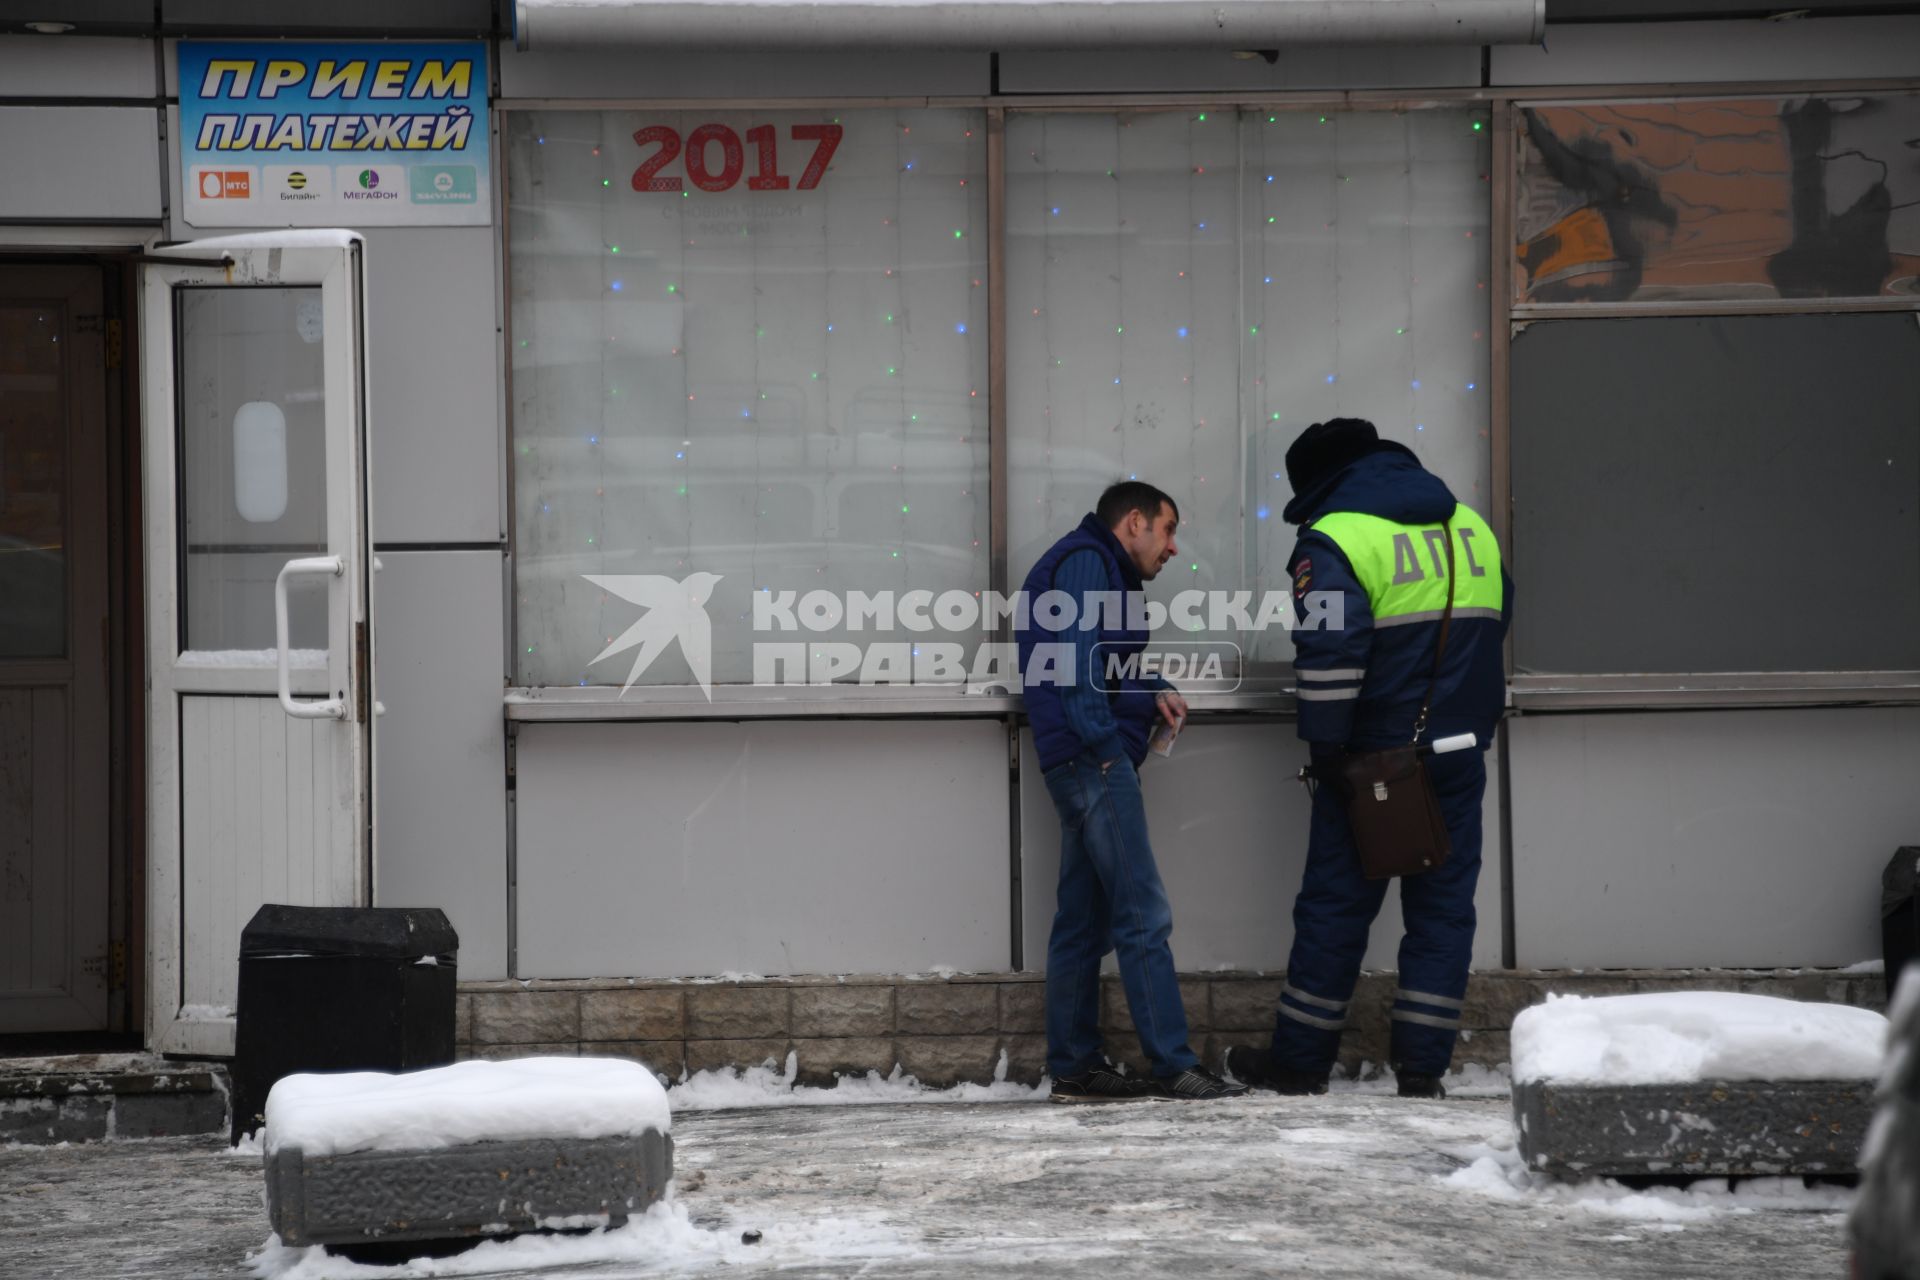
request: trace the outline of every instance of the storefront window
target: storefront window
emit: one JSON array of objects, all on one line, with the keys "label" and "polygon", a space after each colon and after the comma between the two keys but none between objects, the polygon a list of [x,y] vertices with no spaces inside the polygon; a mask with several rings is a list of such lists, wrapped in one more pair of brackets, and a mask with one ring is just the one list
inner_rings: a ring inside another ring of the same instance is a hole
[{"label": "storefront window", "polygon": [[[1386,436],[1407,444],[1469,504],[1488,509],[1488,113],[1464,109],[1409,112],[1213,111],[1026,114],[1008,121],[1010,540],[1012,561],[1023,567],[1088,510],[1104,485],[1132,475],[1164,487],[1181,503],[1180,554],[1151,588],[1156,599],[1187,590],[1284,592],[1295,529],[1280,518],[1291,492],[1282,463],[1286,446],[1309,423],[1341,414],[1371,418]],[[1285,630],[1213,636],[1239,642],[1256,663],[1290,658]]]},{"label": "storefront window", "polygon": [[[989,587],[985,122],[980,110],[515,112],[507,117],[518,683],[532,685],[692,684],[683,644],[656,645],[628,634],[646,611],[647,586],[607,579],[667,578],[706,600],[713,684],[753,682],[753,593],[979,591]],[[839,627],[804,635],[805,640],[871,640]]]},{"label": "storefront window", "polygon": [[[986,155],[983,111],[513,112],[507,124],[519,684],[694,684],[682,645],[645,642],[632,633],[656,587],[707,599],[714,683],[755,683],[755,640],[874,643],[849,620],[774,638],[756,625],[755,595],[980,592],[989,587]],[[1284,447],[1308,423],[1341,414],[1370,417],[1484,511],[1488,505],[1488,141],[1485,110],[1010,112],[1006,123],[1007,587],[1117,479],[1138,476],[1173,492],[1182,509],[1181,553],[1152,589],[1164,603],[1183,590],[1285,594],[1294,528],[1285,524]],[[1292,653],[1285,629],[1211,631],[1212,617],[1179,638],[1234,641],[1256,663],[1283,663]]]}]

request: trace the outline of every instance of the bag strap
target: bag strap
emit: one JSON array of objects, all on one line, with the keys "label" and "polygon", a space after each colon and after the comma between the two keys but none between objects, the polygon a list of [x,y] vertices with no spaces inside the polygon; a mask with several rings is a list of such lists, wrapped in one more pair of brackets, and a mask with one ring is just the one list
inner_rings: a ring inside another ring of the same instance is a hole
[{"label": "bag strap", "polygon": [[1450,520],[1442,523],[1445,539],[1447,574],[1447,601],[1442,616],[1437,640],[1433,672],[1415,723],[1412,742],[1417,743],[1426,729],[1430,709],[1440,676],[1449,633],[1455,598],[1455,569],[1451,524]]}]

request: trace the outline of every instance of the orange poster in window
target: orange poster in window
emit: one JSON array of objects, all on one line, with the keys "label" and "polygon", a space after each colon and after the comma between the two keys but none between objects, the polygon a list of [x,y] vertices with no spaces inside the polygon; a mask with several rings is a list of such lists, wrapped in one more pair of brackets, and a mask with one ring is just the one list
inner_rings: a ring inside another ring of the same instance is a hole
[{"label": "orange poster in window", "polygon": [[1529,303],[1902,296],[1920,295],[1920,95],[1594,104],[1524,108],[1516,115],[1520,158],[1516,198],[1516,302]]}]

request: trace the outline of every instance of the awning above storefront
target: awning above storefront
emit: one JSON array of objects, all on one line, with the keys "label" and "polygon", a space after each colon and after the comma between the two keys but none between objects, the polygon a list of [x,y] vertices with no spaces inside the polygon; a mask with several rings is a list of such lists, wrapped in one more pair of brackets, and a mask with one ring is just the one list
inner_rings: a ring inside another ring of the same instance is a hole
[{"label": "awning above storefront", "polygon": [[719,47],[983,49],[1212,48],[1227,50],[1267,50],[1297,46],[1538,43],[1545,31],[1545,0],[896,0],[837,0],[784,3],[780,0],[514,0],[514,38],[522,50],[553,51],[610,48]]}]

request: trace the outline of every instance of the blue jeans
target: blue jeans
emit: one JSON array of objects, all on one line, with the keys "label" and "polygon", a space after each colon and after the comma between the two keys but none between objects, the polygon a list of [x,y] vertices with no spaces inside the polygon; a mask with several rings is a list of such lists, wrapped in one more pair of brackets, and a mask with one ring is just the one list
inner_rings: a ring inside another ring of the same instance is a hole
[{"label": "blue jeans", "polygon": [[1168,1076],[1195,1065],[1169,943],[1172,913],[1150,849],[1138,770],[1123,758],[1104,771],[1089,752],[1046,771],[1045,782],[1059,814],[1062,837],[1057,907],[1049,943],[1046,976],[1047,1065],[1053,1078],[1077,1074],[1102,1062],[1099,1028],[1100,962],[1109,950],[1117,951],[1122,982],[1141,1045],[1157,1076]]}]

